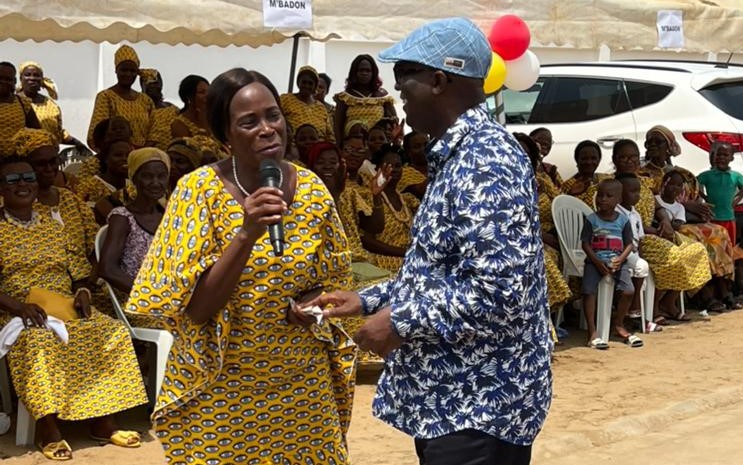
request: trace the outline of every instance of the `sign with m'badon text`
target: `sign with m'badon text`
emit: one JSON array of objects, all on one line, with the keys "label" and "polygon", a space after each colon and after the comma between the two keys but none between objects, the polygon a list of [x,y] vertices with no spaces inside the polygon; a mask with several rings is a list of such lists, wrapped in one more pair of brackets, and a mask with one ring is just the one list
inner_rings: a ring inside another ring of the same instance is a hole
[{"label": "sign with m'badon text", "polygon": [[264,27],[286,29],[307,29],[312,27],[312,4],[311,0],[263,0],[263,5]]}]

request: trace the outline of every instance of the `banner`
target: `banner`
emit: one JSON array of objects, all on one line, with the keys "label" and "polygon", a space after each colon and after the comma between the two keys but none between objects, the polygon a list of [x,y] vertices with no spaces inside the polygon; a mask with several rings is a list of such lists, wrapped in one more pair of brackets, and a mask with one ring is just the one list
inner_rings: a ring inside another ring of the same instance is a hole
[{"label": "banner", "polygon": [[683,12],[679,10],[660,10],[657,15],[658,47],[663,48],[671,48],[675,49],[684,47],[683,18]]},{"label": "banner", "polygon": [[311,0],[263,0],[263,17],[264,27],[268,28],[287,29],[308,29],[312,28],[312,4]]}]

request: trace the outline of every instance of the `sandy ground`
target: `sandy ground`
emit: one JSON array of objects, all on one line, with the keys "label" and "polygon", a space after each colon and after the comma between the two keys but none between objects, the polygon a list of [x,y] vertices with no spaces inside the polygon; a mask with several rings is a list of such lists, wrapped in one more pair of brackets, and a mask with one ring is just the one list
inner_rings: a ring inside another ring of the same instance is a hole
[{"label": "sandy ground", "polygon": [[[743,414],[743,312],[736,312],[669,328],[663,332],[644,336],[645,348],[631,349],[618,342],[612,342],[610,350],[603,352],[583,348],[583,334],[576,330],[568,342],[558,347],[553,368],[555,396],[547,422],[535,445],[532,464],[538,465],[589,464],[599,461],[613,464],[648,463],[699,464],[738,463],[743,449],[743,424],[739,420]],[[356,465],[418,465],[411,439],[371,417],[370,405],[374,389],[373,384],[362,384],[358,386],[349,440],[352,459]],[[108,445],[101,447],[86,438],[84,424],[65,424],[64,429],[74,450],[73,464],[97,465],[162,464],[162,453],[158,442],[150,435],[141,449],[125,450]],[[39,452],[13,446],[13,433],[0,437],[0,454],[3,464],[49,464]],[[147,433],[146,414],[142,409],[129,412],[122,419],[123,425]],[[366,376],[360,381],[373,382],[373,377]]]}]

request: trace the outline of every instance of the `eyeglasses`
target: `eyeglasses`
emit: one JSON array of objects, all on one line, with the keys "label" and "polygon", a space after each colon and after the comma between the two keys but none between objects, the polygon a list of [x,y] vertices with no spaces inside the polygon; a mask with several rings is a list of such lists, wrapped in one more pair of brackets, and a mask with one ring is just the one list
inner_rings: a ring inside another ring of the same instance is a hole
[{"label": "eyeglasses", "polygon": [[431,68],[423,67],[407,67],[404,65],[401,66],[397,64],[393,67],[393,72],[396,83],[403,79],[423,72],[432,70]]},{"label": "eyeglasses", "polygon": [[645,141],[645,146],[652,146],[650,145],[659,146],[667,143],[668,142],[664,139],[666,138],[658,137],[656,138],[650,138]]},{"label": "eyeglasses", "polygon": [[6,175],[0,179],[5,184],[9,185],[13,185],[18,184],[21,180],[27,183],[36,183],[37,179],[36,173],[32,171],[28,172],[22,173],[13,173]]}]

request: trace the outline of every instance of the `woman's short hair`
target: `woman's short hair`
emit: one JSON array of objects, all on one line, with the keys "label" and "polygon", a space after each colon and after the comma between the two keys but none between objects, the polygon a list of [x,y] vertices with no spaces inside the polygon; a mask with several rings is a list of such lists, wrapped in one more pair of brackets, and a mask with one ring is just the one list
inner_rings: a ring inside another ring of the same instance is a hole
[{"label": "woman's short hair", "polygon": [[357,72],[361,62],[364,61],[368,61],[371,66],[372,74],[370,84],[372,91],[376,92],[382,86],[382,82],[379,76],[379,69],[375,61],[371,55],[365,54],[360,54],[352,62],[350,67],[348,76],[346,80],[346,90],[349,90],[353,88],[357,85]]},{"label": "woman's short hair", "polygon": [[326,89],[329,91],[330,88],[332,83],[332,79],[325,73],[320,73],[319,76],[320,79],[324,81],[326,85]]},{"label": "woman's short hair", "polygon": [[187,75],[181,82],[179,86],[178,94],[184,105],[188,106],[193,99],[197,91],[198,85],[203,82],[204,83],[209,84],[208,80],[202,76],[196,75]]},{"label": "woman's short hair", "polygon": [[538,144],[528,135],[520,132],[516,132],[512,134],[517,141],[526,145],[527,150],[527,154],[531,162],[533,168],[537,167],[541,157]]},{"label": "woman's short hair", "polygon": [[636,143],[636,142],[630,139],[621,139],[615,143],[612,150],[612,161],[615,160],[619,152],[623,147],[628,146],[634,147],[639,153],[639,148]]},{"label": "woman's short hair", "polygon": [[579,153],[584,149],[588,147],[595,149],[598,155],[600,161],[602,157],[602,152],[600,146],[595,142],[591,140],[584,140],[579,142],[574,151],[574,159],[577,164],[578,161]]},{"label": "woman's short hair", "polygon": [[397,145],[388,143],[383,145],[382,147],[373,154],[372,153],[371,162],[377,167],[379,167],[385,155],[389,153],[393,153],[398,155],[402,159],[404,156],[403,151],[401,147]]},{"label": "woman's short hair", "polygon": [[235,68],[221,74],[211,83],[207,96],[207,117],[213,134],[221,143],[227,143],[227,129],[230,123],[230,116],[229,112],[230,104],[236,93],[245,86],[257,82],[265,86],[275,98],[276,102],[280,107],[279,95],[275,87],[268,78],[259,72],[242,68]]}]

